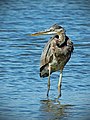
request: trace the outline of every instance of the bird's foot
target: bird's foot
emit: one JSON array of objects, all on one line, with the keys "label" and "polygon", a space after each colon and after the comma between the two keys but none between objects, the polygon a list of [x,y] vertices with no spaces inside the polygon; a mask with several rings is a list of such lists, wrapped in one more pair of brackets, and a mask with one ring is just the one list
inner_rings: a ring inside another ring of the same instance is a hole
[{"label": "bird's foot", "polygon": [[47,99],[49,99],[49,91],[47,91]]},{"label": "bird's foot", "polygon": [[47,92],[47,94],[47,99],[49,96]]},{"label": "bird's foot", "polygon": [[55,104],[60,104],[60,102],[58,98],[55,98]]},{"label": "bird's foot", "polygon": [[61,96],[61,93],[60,93],[57,98],[58,100]]}]

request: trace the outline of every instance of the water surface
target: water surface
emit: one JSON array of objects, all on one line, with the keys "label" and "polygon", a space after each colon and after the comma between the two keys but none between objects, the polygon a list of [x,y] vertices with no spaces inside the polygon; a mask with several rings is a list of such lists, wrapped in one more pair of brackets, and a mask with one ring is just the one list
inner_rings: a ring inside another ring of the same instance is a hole
[{"label": "water surface", "polygon": [[[0,1],[0,120],[43,120],[83,120],[90,119],[90,87],[90,36],[89,38],[90,30],[90,4],[89,0],[80,0],[76,1],[72,0],[66,1],[68,0],[53,0],[51,1],[47,0],[41,1],[43,0],[17,0],[19,1],[11,0],[7,0],[9,1],[3,0],[5,1]],[[74,44],[74,51],[70,60],[65,67],[63,74],[62,92],[62,96],[58,102],[54,101],[58,93],[57,88],[59,72],[53,73],[51,77],[51,84],[50,97],[48,101],[46,97],[47,85],[47,78],[41,79],[39,76],[39,72],[40,56],[45,43],[49,40],[50,36],[44,36],[32,37],[28,36],[28,34],[49,28],[51,26],[56,23],[57,23],[65,28],[67,34],[72,40]]]}]

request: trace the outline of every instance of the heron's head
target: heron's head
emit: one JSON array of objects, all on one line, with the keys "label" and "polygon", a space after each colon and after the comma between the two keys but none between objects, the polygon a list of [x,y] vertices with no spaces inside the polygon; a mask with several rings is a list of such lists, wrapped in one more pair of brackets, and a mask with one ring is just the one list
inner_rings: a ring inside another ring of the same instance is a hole
[{"label": "heron's head", "polygon": [[50,34],[56,35],[57,34],[58,35],[65,34],[65,32],[64,28],[58,25],[59,24],[55,24],[48,29],[44,31],[39,32],[32,34],[29,35],[33,36],[46,35],[52,35]]}]

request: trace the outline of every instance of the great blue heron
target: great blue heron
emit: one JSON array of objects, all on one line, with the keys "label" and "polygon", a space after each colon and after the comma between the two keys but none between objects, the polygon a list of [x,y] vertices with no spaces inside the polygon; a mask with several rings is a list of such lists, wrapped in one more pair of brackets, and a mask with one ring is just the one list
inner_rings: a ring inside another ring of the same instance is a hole
[{"label": "great blue heron", "polygon": [[71,54],[73,51],[73,44],[71,40],[66,36],[64,28],[58,25],[59,24],[54,24],[54,25],[50,27],[50,29],[43,31],[32,34],[31,35],[31,36],[35,36],[42,35],[52,34],[54,35],[47,43],[44,48],[42,52],[40,64],[40,77],[48,77],[48,85],[47,96],[48,98],[50,87],[50,74],[53,72],[60,70],[60,75],[58,83],[58,90],[59,94],[58,95],[58,99],[61,95],[61,89],[62,77],[62,73],[65,65],[69,60],[71,56]]}]

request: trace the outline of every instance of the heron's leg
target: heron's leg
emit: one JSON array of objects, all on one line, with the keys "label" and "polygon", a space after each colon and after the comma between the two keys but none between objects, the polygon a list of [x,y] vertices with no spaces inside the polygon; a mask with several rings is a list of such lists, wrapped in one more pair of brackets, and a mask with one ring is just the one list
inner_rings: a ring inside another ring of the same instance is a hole
[{"label": "heron's leg", "polygon": [[61,90],[62,78],[62,72],[61,70],[60,75],[58,85],[58,91],[59,93],[58,98],[61,97]]},{"label": "heron's leg", "polygon": [[47,93],[47,98],[49,96],[50,84],[50,77],[51,67],[49,63],[49,69],[48,67],[49,71],[48,82],[48,86],[47,84],[48,88]]}]

